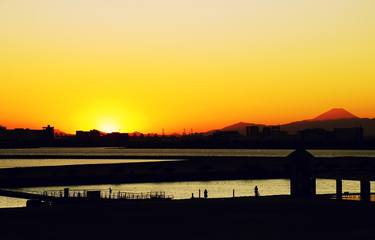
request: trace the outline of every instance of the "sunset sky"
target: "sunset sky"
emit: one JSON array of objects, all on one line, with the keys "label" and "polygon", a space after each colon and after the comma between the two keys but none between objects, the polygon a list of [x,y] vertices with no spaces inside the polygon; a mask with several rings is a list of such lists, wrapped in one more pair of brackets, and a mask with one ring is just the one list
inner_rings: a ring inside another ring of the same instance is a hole
[{"label": "sunset sky", "polygon": [[73,132],[77,129],[89,130],[94,128],[105,131],[124,131],[160,132],[163,127],[167,133],[181,132],[183,128],[201,131],[218,128],[240,121],[275,124],[311,118],[333,107],[343,107],[361,117],[375,117],[375,0],[131,0],[0,0],[0,124],[9,128],[20,127],[40,128],[48,123],[66,132]]}]

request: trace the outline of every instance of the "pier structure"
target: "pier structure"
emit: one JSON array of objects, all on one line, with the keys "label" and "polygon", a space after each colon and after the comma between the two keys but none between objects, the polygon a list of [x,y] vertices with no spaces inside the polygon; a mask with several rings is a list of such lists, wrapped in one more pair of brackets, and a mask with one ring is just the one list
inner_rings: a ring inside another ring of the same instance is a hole
[{"label": "pier structure", "polygon": [[[342,180],[355,180],[360,182],[360,200],[367,202],[371,200],[371,181],[375,176],[371,174],[372,169],[362,169],[358,172],[352,171],[337,170],[330,172],[327,170],[319,170],[314,167],[314,163],[320,159],[315,157],[306,150],[298,149],[288,156],[290,163],[291,196],[295,198],[313,198],[316,194],[316,178],[334,179],[336,182],[336,189],[335,198],[339,200],[343,200],[343,187]],[[366,174],[363,175],[359,174],[365,172]],[[364,162],[360,162],[360,164]]]},{"label": "pier structure", "polygon": [[292,153],[288,156],[290,163],[290,186],[291,196],[298,198],[308,198],[313,197],[316,193],[316,179],[312,172],[312,165],[313,155],[306,151],[301,149],[298,149]]}]

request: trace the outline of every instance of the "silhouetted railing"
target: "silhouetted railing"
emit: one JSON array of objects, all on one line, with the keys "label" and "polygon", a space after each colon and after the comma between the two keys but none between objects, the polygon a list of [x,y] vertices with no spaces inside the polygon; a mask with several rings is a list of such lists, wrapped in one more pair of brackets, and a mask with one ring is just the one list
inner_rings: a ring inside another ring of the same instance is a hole
[{"label": "silhouetted railing", "polygon": [[135,200],[158,199],[174,199],[173,195],[166,195],[166,193],[162,191],[154,192],[137,193],[131,192],[112,191],[90,190],[69,190],[68,195],[66,197],[63,190],[47,190],[49,191],[44,191],[40,194],[47,197],[62,198],[87,198],[88,196],[87,192],[94,191],[99,191],[100,193],[100,198],[103,199],[112,199]]}]

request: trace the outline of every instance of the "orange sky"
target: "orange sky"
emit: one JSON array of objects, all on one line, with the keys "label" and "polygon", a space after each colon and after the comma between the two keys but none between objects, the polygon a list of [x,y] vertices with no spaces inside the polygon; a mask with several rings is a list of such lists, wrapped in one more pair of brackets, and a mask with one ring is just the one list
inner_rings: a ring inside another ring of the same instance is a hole
[{"label": "orange sky", "polygon": [[375,2],[371,0],[288,0],[284,1],[274,0],[188,0],[177,1],[171,0],[123,0],[64,0],[1,0],[0,5],[0,123],[10,128],[17,127],[39,128],[49,123],[64,131],[73,132],[77,129],[90,129],[153,132],[182,132],[183,128],[199,131],[218,128],[240,121],[277,124],[297,120],[311,118],[333,107],[343,107],[361,117],[375,117],[375,85]]}]

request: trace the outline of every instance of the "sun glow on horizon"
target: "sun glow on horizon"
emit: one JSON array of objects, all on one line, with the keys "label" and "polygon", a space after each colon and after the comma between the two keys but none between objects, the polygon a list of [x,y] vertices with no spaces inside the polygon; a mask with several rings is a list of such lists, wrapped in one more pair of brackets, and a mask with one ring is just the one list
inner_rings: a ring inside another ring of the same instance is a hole
[{"label": "sun glow on horizon", "polygon": [[100,117],[99,116],[97,123],[93,125],[93,128],[105,133],[122,132],[133,132],[139,130],[140,128],[141,130],[144,125],[142,121],[135,118],[130,118],[129,116],[125,117],[124,115],[112,115],[114,116]]},{"label": "sun glow on horizon", "polygon": [[140,129],[144,131],[145,122],[143,116],[139,114],[129,106],[128,106],[113,98],[103,99],[98,99],[94,101],[82,101],[78,109],[85,109],[82,111],[76,111],[73,118],[71,119],[74,124],[75,125],[70,128],[74,131],[76,129],[88,131],[89,130],[95,129],[105,133],[120,132],[133,132]]},{"label": "sun glow on horizon", "polygon": [[121,132],[121,128],[119,124],[114,121],[110,119],[106,120],[105,120],[98,125],[98,130],[105,133],[120,132]]}]

